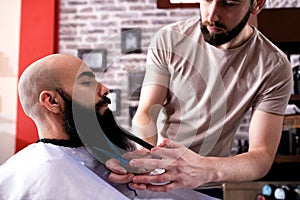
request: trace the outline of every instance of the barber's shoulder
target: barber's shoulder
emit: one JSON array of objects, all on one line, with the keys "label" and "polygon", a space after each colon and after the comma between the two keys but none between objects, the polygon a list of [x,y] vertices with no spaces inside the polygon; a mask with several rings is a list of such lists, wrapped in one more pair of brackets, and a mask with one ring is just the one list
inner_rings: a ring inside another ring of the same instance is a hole
[{"label": "barber's shoulder", "polygon": [[262,46],[262,43],[264,48],[261,50],[265,50],[268,52],[266,53],[271,53],[278,54],[283,57],[287,57],[285,53],[277,46],[266,36],[256,28],[255,28],[257,35],[258,40],[256,41],[259,42]]},{"label": "barber's shoulder", "polygon": [[199,35],[200,29],[200,17],[199,16],[195,17],[179,21],[172,23],[161,28],[156,32],[153,39],[156,40],[160,40],[167,41],[171,38],[178,38],[174,40],[177,40],[181,38],[181,39],[187,37],[185,36]]},{"label": "barber's shoulder", "polygon": [[179,21],[174,22],[165,26],[160,29],[162,30],[171,30],[180,32],[190,28],[191,27],[192,27],[200,23],[200,17],[198,16],[197,16],[190,18],[181,20]]},{"label": "barber's shoulder", "polygon": [[260,48],[260,53],[266,60],[276,64],[273,66],[278,66],[287,67],[291,68],[290,63],[287,57],[287,55],[266,36],[257,29],[256,30],[257,38],[255,41],[257,46],[258,45]]}]

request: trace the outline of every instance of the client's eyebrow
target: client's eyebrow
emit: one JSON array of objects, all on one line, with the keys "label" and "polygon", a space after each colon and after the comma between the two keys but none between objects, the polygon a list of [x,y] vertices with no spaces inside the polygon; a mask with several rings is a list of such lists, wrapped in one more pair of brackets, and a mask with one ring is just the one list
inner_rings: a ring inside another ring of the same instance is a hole
[{"label": "client's eyebrow", "polygon": [[77,78],[78,79],[79,79],[86,76],[91,78],[95,78],[95,74],[93,72],[89,71],[85,71],[85,72],[80,73]]}]

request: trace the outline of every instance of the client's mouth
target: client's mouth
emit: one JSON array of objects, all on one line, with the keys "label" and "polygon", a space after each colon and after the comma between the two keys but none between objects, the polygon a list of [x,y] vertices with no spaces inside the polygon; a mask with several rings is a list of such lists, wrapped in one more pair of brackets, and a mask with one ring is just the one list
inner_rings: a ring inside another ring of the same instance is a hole
[{"label": "client's mouth", "polygon": [[98,110],[105,106],[105,105],[108,106],[106,105],[111,104],[111,101],[108,97],[104,96],[95,106],[96,110]]}]

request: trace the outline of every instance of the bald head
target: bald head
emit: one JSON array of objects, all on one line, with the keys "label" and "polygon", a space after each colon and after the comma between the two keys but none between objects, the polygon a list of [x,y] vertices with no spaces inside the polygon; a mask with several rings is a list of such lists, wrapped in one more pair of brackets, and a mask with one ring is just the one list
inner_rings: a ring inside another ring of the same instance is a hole
[{"label": "bald head", "polygon": [[71,81],[76,76],[76,72],[82,64],[82,60],[74,56],[65,54],[54,54],[45,57],[36,61],[27,67],[21,76],[18,85],[19,98],[25,113],[32,118],[40,117],[41,109],[39,103],[39,96],[42,91],[47,90],[54,90],[57,88],[63,88],[63,82],[68,80],[62,80],[62,77],[70,77]]}]

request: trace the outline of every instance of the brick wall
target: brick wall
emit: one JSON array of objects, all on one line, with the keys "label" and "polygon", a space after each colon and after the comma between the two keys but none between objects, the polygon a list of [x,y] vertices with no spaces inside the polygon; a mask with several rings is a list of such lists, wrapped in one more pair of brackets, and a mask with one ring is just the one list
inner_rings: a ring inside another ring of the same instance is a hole
[{"label": "brick wall", "polygon": [[[128,78],[127,76],[129,71],[143,71],[146,58],[146,51],[152,36],[159,28],[170,23],[200,14],[197,8],[187,9],[182,10],[178,9],[171,9],[165,10],[156,8],[156,0],[61,0],[60,25],[60,52],[69,53],[77,56],[77,49],[92,48],[92,49],[101,48],[107,49],[107,60],[108,68],[105,73],[96,73],[99,80],[112,89],[121,89],[121,114],[116,117],[119,123],[128,128],[130,119],[128,111]],[[121,28],[141,28],[141,43],[142,53],[126,54],[121,53]]]},{"label": "brick wall", "polygon": [[287,7],[285,8],[292,7],[300,7],[300,1],[298,0],[266,0],[266,2],[265,7],[268,8],[280,8]]},{"label": "brick wall", "polygon": [[[60,15],[60,52],[69,53],[77,56],[77,49],[92,48],[90,49],[102,48],[107,49],[107,64],[108,68],[105,73],[97,73],[98,79],[112,89],[121,89],[121,115],[117,117],[117,121],[123,126],[129,128],[128,126],[130,119],[128,112],[128,80],[127,76],[129,71],[143,71],[146,57],[146,50],[151,38],[157,29],[167,24],[194,16],[199,14],[198,8],[184,9],[156,9],[156,0],[61,0]],[[142,42],[141,40],[142,53],[126,54],[121,54],[121,28],[140,28],[142,31]],[[300,7],[300,0],[267,0],[266,8],[291,7]],[[238,134],[247,136],[249,121],[249,113],[242,121]]]}]

